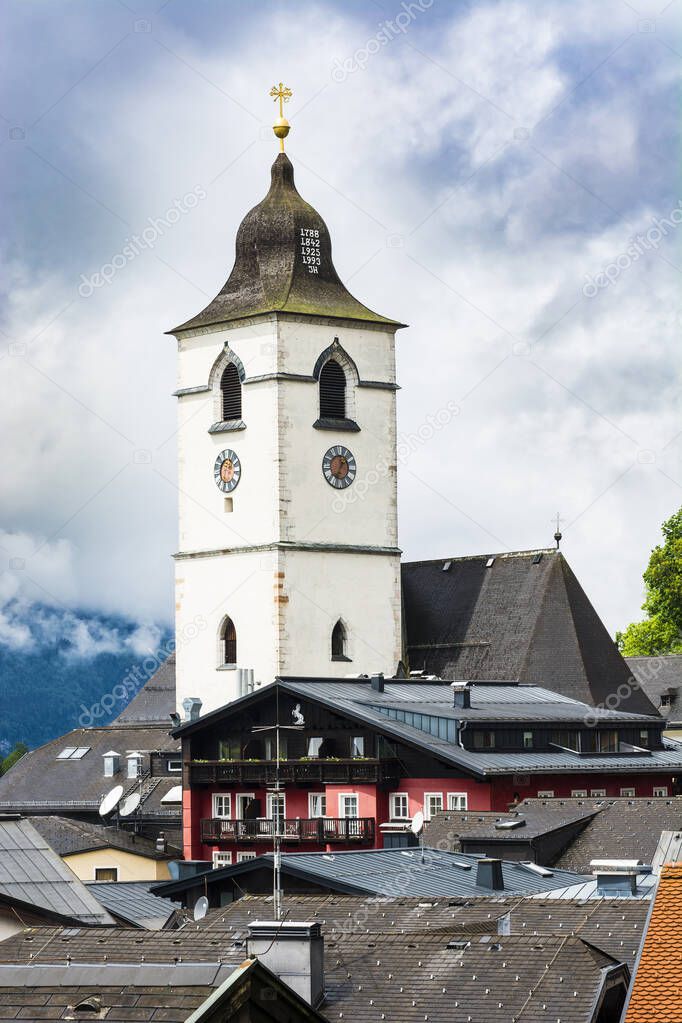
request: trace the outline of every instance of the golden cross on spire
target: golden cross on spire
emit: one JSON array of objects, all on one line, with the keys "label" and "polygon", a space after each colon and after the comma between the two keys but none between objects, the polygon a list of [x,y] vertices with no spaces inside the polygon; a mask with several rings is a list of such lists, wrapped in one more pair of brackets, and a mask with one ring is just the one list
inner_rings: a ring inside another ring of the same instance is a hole
[{"label": "golden cross on spire", "polygon": [[284,153],[284,140],[287,136],[290,130],[290,126],[283,113],[283,104],[289,101],[292,95],[292,90],[281,82],[277,85],[273,85],[270,91],[270,95],[275,101],[279,99],[279,116],[273,126],[273,130],[276,136],[280,141],[280,151]]}]

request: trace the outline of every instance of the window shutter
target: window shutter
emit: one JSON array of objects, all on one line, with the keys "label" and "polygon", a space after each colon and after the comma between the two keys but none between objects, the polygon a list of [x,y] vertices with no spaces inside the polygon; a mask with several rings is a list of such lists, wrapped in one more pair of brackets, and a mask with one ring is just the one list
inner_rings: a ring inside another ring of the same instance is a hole
[{"label": "window shutter", "polygon": [[344,419],[346,415],[345,399],[346,383],[345,373],[339,363],[331,359],[322,368],[319,379],[320,401],[320,418],[329,418]]},{"label": "window shutter", "polygon": [[222,420],[236,420],[241,419],[242,413],[241,388],[241,384],[238,371],[235,365],[230,363],[225,369],[222,375],[220,385],[222,401]]}]

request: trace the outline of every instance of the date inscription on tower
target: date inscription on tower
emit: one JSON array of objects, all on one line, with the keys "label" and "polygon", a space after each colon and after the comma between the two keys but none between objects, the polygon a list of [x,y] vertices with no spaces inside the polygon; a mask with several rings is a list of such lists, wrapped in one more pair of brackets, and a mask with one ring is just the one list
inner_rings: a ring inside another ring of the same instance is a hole
[{"label": "date inscription on tower", "polygon": [[320,248],[320,234],[319,229],[312,229],[300,228],[300,249],[302,262],[307,268],[309,273],[318,273],[318,269],[321,265]]}]

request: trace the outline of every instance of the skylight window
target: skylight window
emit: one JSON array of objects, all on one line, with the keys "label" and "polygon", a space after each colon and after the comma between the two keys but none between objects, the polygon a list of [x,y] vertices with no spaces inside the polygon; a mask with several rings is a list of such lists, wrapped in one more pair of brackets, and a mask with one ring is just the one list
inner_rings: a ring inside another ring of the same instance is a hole
[{"label": "skylight window", "polygon": [[57,756],[56,760],[80,760],[88,753],[91,748],[89,747],[65,747]]}]

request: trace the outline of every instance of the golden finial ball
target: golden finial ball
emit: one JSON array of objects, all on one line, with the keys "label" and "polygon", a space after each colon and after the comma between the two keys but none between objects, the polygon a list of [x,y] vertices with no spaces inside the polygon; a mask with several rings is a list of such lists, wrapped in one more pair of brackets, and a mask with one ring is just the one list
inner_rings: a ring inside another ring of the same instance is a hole
[{"label": "golden finial ball", "polygon": [[280,116],[275,122],[273,126],[273,130],[276,137],[281,140],[286,138],[290,131],[290,125],[286,118]]}]

